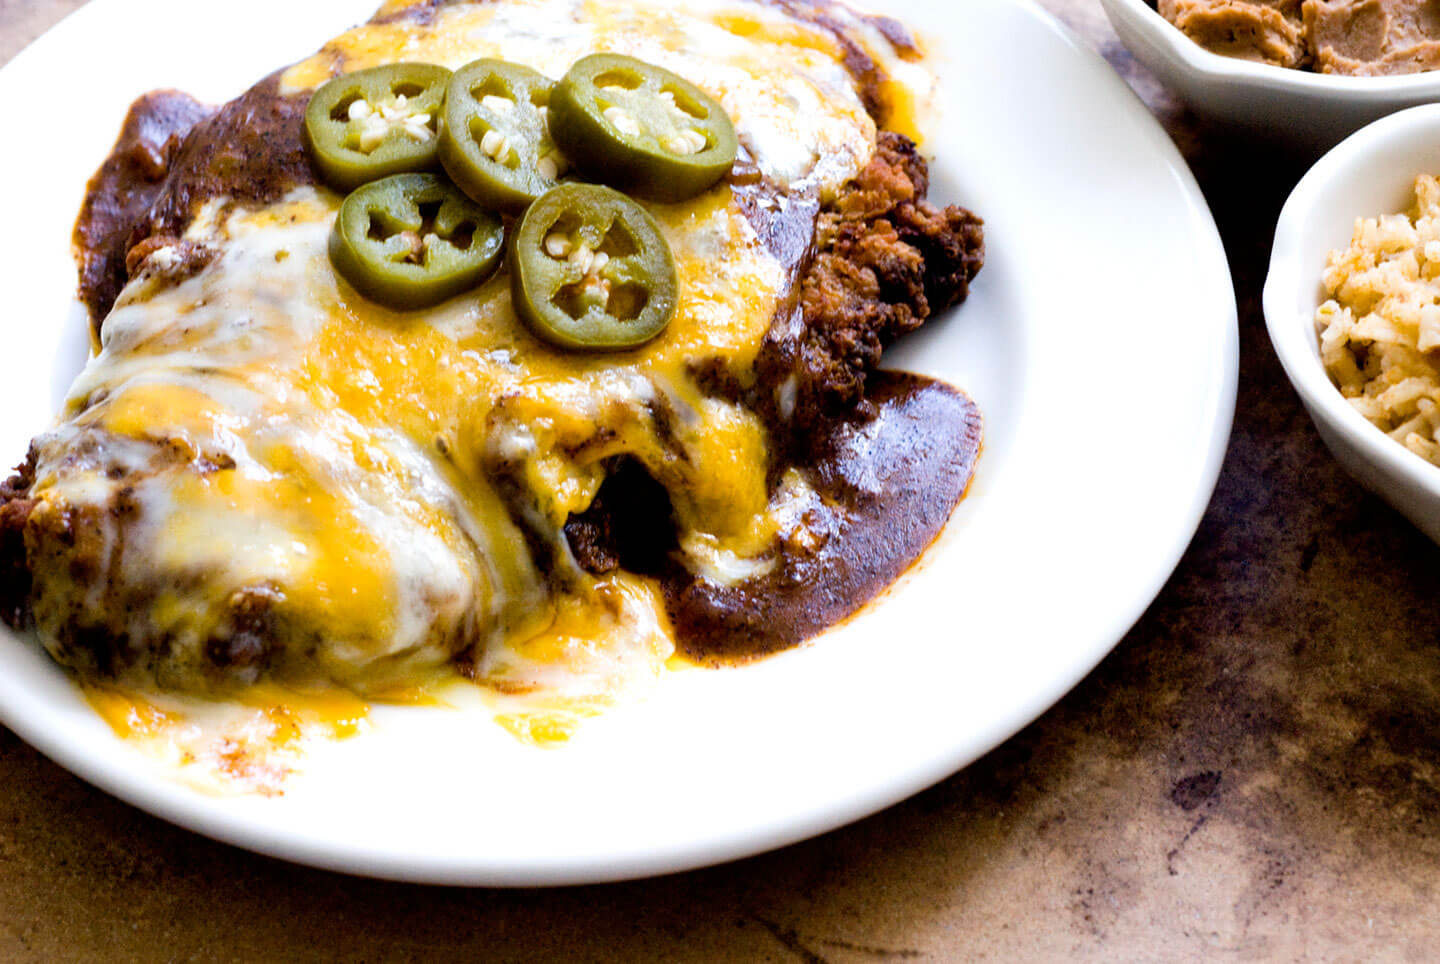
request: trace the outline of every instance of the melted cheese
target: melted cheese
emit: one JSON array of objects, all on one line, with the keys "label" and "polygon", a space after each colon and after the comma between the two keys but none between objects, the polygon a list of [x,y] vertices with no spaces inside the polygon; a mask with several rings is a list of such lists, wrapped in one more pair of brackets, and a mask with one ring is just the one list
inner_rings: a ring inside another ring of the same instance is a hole
[{"label": "melted cheese", "polygon": [[[713,357],[746,372],[764,335],[785,279],[723,187],[687,204],[655,206],[655,213],[676,254],[682,293],[674,321],[659,340],[616,357],[554,351],[516,321],[504,275],[422,316],[394,313],[361,298],[336,277],[325,243],[339,199],[328,191],[302,189],[278,209],[234,213],[220,225],[201,217],[191,233],[224,250],[214,267],[175,287],[123,299],[104,325],[103,350],[78,379],[68,403],[74,418],[42,440],[36,492],[69,505],[108,506],[122,484],[138,495],[144,511],[125,528],[125,556],[163,588],[143,618],[179,652],[199,648],[224,617],[226,600],[250,586],[274,590],[282,629],[319,637],[319,645],[280,664],[302,678],[314,672],[366,692],[401,685],[410,673],[447,662],[475,636],[490,650],[532,667],[555,662],[589,680],[594,668],[572,651],[524,645],[530,635],[554,620],[555,601],[485,469],[499,459],[513,462],[542,524],[555,531],[593,499],[610,455],[633,454],[670,490],[689,542],[745,558],[768,549],[765,431],[752,412],[703,395],[690,376],[694,364]],[[670,654],[647,637],[636,642],[639,678]],[[98,436],[107,461],[79,466],[64,456]],[[594,638],[606,637],[604,607],[568,619],[592,618]],[[586,700],[618,687],[611,672],[604,687],[586,687]],[[42,624],[67,617],[59,610],[37,612]],[[657,405],[670,413],[666,432],[656,426]],[[106,479],[117,458],[127,470],[123,479]]]},{"label": "melted cheese", "polygon": [[[377,699],[405,693],[463,652],[473,653],[477,675],[499,695],[498,719],[526,740],[554,742],[606,703],[656,678],[675,651],[657,589],[636,576],[592,580],[562,558],[542,573],[513,517],[518,497],[526,526],[561,546],[560,526],[594,499],[610,455],[638,458],[671,494],[684,548],[698,572],[723,583],[765,572],[799,482],[768,494],[766,432],[752,412],[702,393],[692,372],[713,361],[745,383],[787,279],[723,184],[681,205],[649,205],[676,255],[680,292],[675,318],[660,338],[634,351],[600,356],[560,352],[534,338],[516,319],[504,270],[481,288],[423,313],[394,313],[363,299],[334,275],[325,244],[341,198],[325,189],[299,189],[280,204],[252,211],[216,198],[195,220],[186,237],[218,248],[221,256],[198,276],[165,289],[142,277],[125,289],[103,328],[101,349],[71,389],[64,423],[40,440],[35,491],[43,513],[91,509],[100,529],[110,582],[42,593],[35,620],[52,650],[76,616],[164,646],[141,670],[169,686],[203,691],[215,681],[202,647],[234,622],[236,600],[248,592],[263,595],[275,678],[303,683],[327,679]],[[556,76],[592,50],[616,50],[669,66],[721,99],[760,170],[789,190],[827,194],[852,177],[873,151],[875,133],[831,36],[759,4],[616,5],[565,0],[507,0],[444,7],[429,25],[403,21],[356,28],[283,75],[290,89],[315,87],[334,73],[402,59],[458,66],[477,57],[502,55]],[[167,729],[162,717],[93,696],[121,730]],[[289,711],[265,711],[279,734]],[[117,499],[135,510],[117,519]]]},{"label": "melted cheese", "polygon": [[[494,3],[458,4],[441,8],[427,26],[403,20],[361,26],[338,37],[315,56],[289,69],[281,81],[290,90],[317,88],[336,72],[348,72],[400,59],[429,61],[454,69],[480,57],[498,57],[527,65],[557,79],[580,57],[600,51],[626,54],[674,70],[717,98],[734,122],[740,141],[764,173],[787,189],[816,189],[825,197],[847,181],[872,152],[876,130],[844,66],[844,53],[828,30],[796,21],[768,5],[727,0],[695,0],[682,4],[644,0],[616,3],[603,0],[510,0]],[[387,4],[387,12],[398,12],[410,4]]]},{"label": "melted cheese", "polygon": [[268,796],[281,795],[288,778],[303,766],[306,749],[317,742],[345,739],[363,732],[368,724],[369,706],[355,696],[333,687],[304,693],[262,683],[238,694],[233,701],[219,704],[114,686],[88,683],[82,687],[87,702],[114,731],[152,757],[169,765],[195,788],[208,793],[256,793]]}]

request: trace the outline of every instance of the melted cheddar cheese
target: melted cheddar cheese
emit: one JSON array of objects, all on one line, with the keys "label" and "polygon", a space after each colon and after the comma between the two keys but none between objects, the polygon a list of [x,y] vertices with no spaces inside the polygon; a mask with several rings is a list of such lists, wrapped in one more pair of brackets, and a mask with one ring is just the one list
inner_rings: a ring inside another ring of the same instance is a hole
[{"label": "melted cheddar cheese", "polygon": [[[634,351],[599,356],[556,351],[517,323],[504,270],[477,290],[422,313],[394,313],[365,300],[334,274],[325,246],[341,197],[325,189],[299,188],[281,203],[254,210],[216,198],[194,219],[185,238],[221,252],[201,274],[166,288],[141,275],[123,293],[103,327],[100,350],[74,385],[60,426],[38,441],[37,513],[81,513],[98,534],[104,579],[86,581],[40,571],[34,618],[52,651],[76,619],[153,646],[128,682],[203,692],[229,692],[236,674],[217,676],[208,641],[257,631],[241,617],[254,610],[267,644],[266,675],[291,686],[327,681],[376,699],[405,691],[465,653],[495,694],[501,724],[536,743],[563,739],[580,719],[661,672],[674,650],[658,589],[636,576],[589,577],[567,559],[561,526],[593,501],[611,455],[636,457],[671,494],[685,556],[707,579],[743,579],[765,570],[784,516],[806,485],[793,471],[777,494],[767,491],[767,435],[753,412],[702,392],[693,372],[717,364],[744,385],[788,280],[724,184],[683,204],[649,204],[676,256],[680,291],[676,316],[660,338]],[[403,19],[354,28],[282,75],[284,90],[312,89],[337,73],[403,59],[457,67],[480,56],[502,56],[558,77],[576,59],[595,50],[624,52],[675,70],[717,97],[734,120],[745,155],[782,190],[827,196],[855,174],[874,149],[875,131],[833,36],[760,4],[507,0],[441,7],[427,23]],[[168,717],[109,695],[91,695],[120,728],[153,730]],[[289,703],[275,696],[268,719],[283,738]],[[560,554],[542,567],[530,550],[537,533]]]},{"label": "melted cheddar cheese", "polygon": [[[826,197],[852,176],[873,150],[875,127],[844,64],[845,53],[832,33],[763,4],[704,0],[682,4],[644,0],[616,3],[603,0],[507,0],[495,3],[457,4],[440,8],[426,26],[403,19],[363,25],[336,38],[313,57],[292,67],[281,78],[285,90],[304,90],[320,86],[336,72],[347,72],[398,60],[422,60],[455,69],[478,57],[497,57],[531,66],[557,79],[578,59],[593,52],[621,53],[663,66],[689,79],[718,100],[735,123],[740,142],[764,174],[788,189],[813,187]],[[895,59],[887,44],[856,18],[847,24],[877,58]],[[397,14],[412,3],[388,3],[381,13]]]}]

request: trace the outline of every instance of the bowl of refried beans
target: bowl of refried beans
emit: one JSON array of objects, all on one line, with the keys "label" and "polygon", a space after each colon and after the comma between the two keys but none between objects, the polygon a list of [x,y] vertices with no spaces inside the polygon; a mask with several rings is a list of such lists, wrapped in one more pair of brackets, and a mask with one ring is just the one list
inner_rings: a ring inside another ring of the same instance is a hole
[{"label": "bowl of refried beans", "polygon": [[1198,113],[1224,124],[1260,131],[1305,148],[1325,149],[1374,119],[1401,109],[1440,99],[1440,5],[1433,0],[1100,0],[1116,31],[1131,52]]}]

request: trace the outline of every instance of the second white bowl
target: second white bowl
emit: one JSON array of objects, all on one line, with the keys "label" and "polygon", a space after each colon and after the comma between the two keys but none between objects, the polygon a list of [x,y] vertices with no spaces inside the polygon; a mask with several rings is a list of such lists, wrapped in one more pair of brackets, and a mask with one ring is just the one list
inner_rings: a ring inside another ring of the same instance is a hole
[{"label": "second white bowl", "polygon": [[1328,448],[1356,479],[1392,504],[1433,539],[1440,543],[1440,469],[1388,437],[1349,404],[1330,380],[1321,363],[1314,315],[1324,296],[1321,277],[1329,250],[1347,247],[1357,218],[1405,211],[1410,205],[1415,177],[1421,173],[1440,174],[1440,108],[1439,104],[1405,110],[1363,128],[1322,157],[1296,186],[1279,216],[1262,300],[1269,336],[1283,366]]}]

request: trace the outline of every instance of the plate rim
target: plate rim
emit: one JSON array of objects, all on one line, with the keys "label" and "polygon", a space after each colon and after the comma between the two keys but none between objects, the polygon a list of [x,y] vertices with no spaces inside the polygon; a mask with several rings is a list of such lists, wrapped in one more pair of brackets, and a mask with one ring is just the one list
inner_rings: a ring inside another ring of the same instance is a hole
[{"label": "plate rim", "polygon": [[[1107,655],[1142,615],[1171,575],[1194,536],[1218,481],[1232,425],[1238,380],[1238,313],[1226,254],[1207,203],[1182,156],[1143,103],[1099,57],[1032,0],[993,0],[994,4],[1022,11],[1034,24],[1108,72],[1111,96],[1127,102],[1126,110],[1142,114],[1150,142],[1176,182],[1190,216],[1206,235],[1198,244],[1225,285],[1222,297],[1229,309],[1215,321],[1223,342],[1218,351],[1218,381],[1207,423],[1211,426],[1203,467],[1195,480],[1190,503],[1169,552],[1114,622],[1125,627],[1106,644],[1088,651],[991,727],[980,751],[963,748],[931,756],[930,764],[852,797],[847,803],[764,831],[696,841],[686,849],[593,865],[531,866],[507,873],[454,861],[344,854],[313,841],[228,818],[223,812],[183,804],[138,771],[101,767],[75,744],[13,715],[13,705],[0,698],[0,719],[25,741],[75,775],[149,813],[212,838],[267,855],[345,873],[429,883],[516,886],[576,884],[629,879],[673,872],[738,859],[811,837],[867,816],[942,780],[1017,733],[1067,693]],[[117,9],[132,0],[96,0],[75,11],[0,69],[0,85],[13,65],[42,55],[103,10]]]}]

